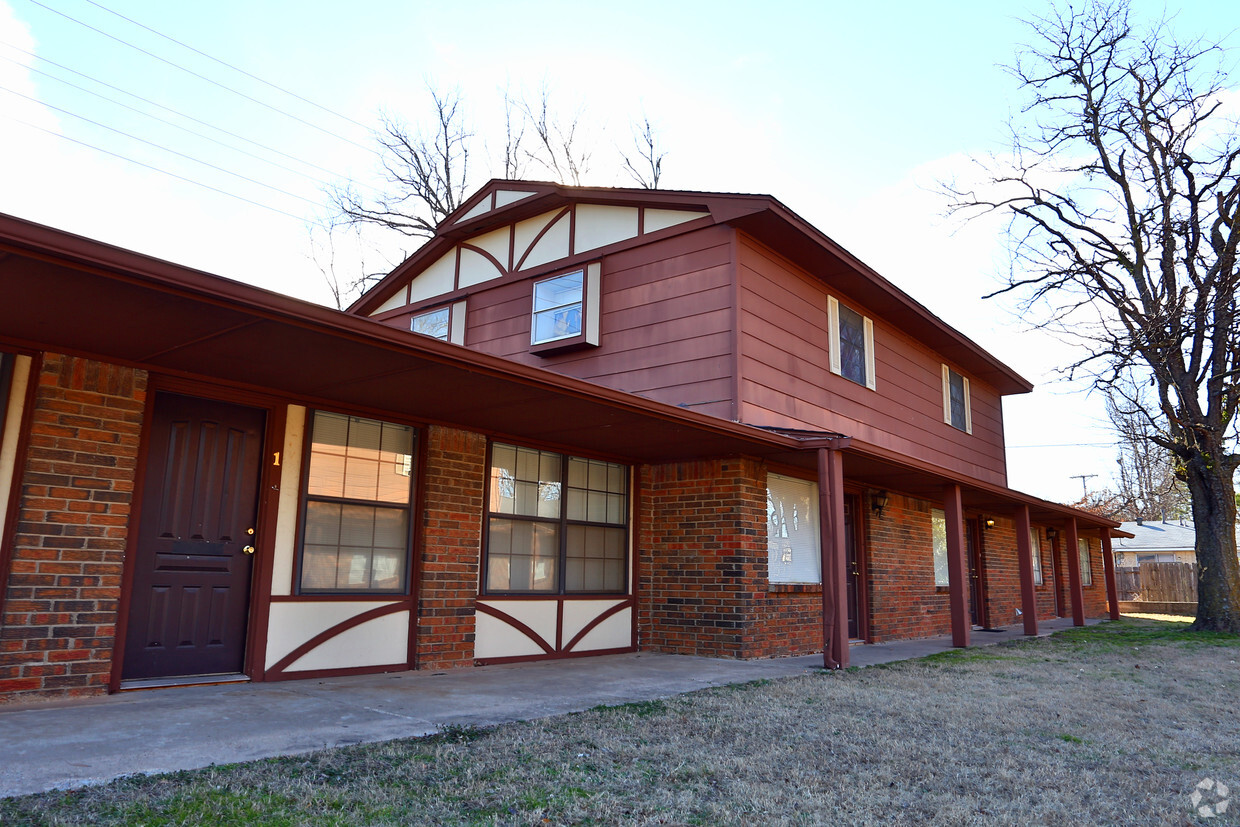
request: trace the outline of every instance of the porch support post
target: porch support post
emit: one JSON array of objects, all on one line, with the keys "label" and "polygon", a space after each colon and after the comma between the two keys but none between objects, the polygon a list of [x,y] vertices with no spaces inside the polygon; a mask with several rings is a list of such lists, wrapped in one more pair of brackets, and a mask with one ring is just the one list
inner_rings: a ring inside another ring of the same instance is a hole
[{"label": "porch support post", "polygon": [[824,667],[828,669],[845,668],[849,665],[849,656],[846,587],[846,563],[844,527],[844,499],[841,451],[824,447],[817,451],[819,492],[820,542],[820,568],[822,576],[822,618]]},{"label": "porch support post", "polygon": [[970,588],[963,520],[963,513],[960,485],[950,484],[944,487],[943,499],[946,527],[950,603],[953,647],[967,647],[970,641],[971,623],[969,608],[969,598]]},{"label": "porch support post", "polygon": [[1030,636],[1038,635],[1036,596],[1034,586],[1032,559],[1033,552],[1030,537],[1030,515],[1028,505],[1022,504],[1016,508],[1015,524],[1024,634]]},{"label": "porch support post", "polygon": [[1115,568],[1111,538],[1109,529],[1104,527],[1099,532],[1101,540],[1104,569],[1104,575],[1109,611],[1110,620],[1119,620],[1120,616]]},{"label": "porch support post", "polygon": [[1084,626],[1083,589],[1080,568],[1080,558],[1078,544],[1078,529],[1075,517],[1069,517],[1065,526],[1065,551],[1068,565],[1070,598],[1073,621],[1073,626]]}]

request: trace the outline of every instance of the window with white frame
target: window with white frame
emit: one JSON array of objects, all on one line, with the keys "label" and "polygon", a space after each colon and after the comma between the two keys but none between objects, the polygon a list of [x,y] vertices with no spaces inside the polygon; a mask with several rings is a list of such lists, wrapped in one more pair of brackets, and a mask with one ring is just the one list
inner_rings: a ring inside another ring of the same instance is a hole
[{"label": "window with white frame", "polygon": [[412,427],[324,411],[313,411],[307,448],[302,503],[302,529],[299,560],[299,592],[304,593],[399,593],[406,590],[411,531],[410,509],[412,498],[415,433]]},{"label": "window with white frame", "polygon": [[1029,530],[1031,559],[1032,563],[1033,581],[1035,586],[1039,586],[1043,584],[1043,577],[1040,553],[1040,541],[1038,532],[1035,527],[1030,526]]},{"label": "window with white frame", "polygon": [[943,409],[945,423],[967,433],[972,434],[970,387],[968,378],[943,363],[942,370]]},{"label": "window with white frame", "polygon": [[597,345],[599,340],[599,298],[601,263],[595,262],[574,270],[533,282],[531,328],[531,348],[536,352],[552,352],[580,345]]},{"label": "window with white frame", "polygon": [[412,332],[457,344],[464,344],[466,301],[459,301],[449,305],[444,305],[412,315],[410,325]]},{"label": "window with white frame", "polygon": [[797,583],[816,584],[821,582],[820,531],[818,503],[818,487],[816,482],[775,474],[767,474],[768,546],[768,578],[770,583]]},{"label": "window with white frame", "polygon": [[500,443],[491,446],[485,588],[491,594],[518,593],[571,594],[576,593],[625,593],[628,583],[628,470],[624,465]]},{"label": "window with white frame", "polygon": [[945,513],[942,509],[933,508],[931,512],[931,524],[934,576],[936,586],[949,586],[947,528]]},{"label": "window with white frame", "polygon": [[1090,564],[1090,552],[1089,541],[1084,538],[1078,538],[1078,549],[1080,565],[1081,582],[1082,586],[1092,586],[1092,572]]},{"label": "window with white frame", "polygon": [[871,389],[876,389],[873,323],[870,319],[842,304],[835,297],[828,297],[828,318],[830,342],[830,369],[834,373]]}]

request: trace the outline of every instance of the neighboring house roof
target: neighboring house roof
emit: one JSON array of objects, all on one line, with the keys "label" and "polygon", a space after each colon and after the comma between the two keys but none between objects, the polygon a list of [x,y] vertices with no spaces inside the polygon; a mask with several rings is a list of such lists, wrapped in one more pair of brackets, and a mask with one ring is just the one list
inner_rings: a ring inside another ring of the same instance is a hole
[{"label": "neighboring house roof", "polygon": [[[1117,539],[1112,547],[1115,552],[1161,552],[1180,551],[1195,552],[1195,529],[1192,524],[1149,521],[1121,523],[1120,530],[1133,535],[1131,539],[1127,538]],[[1240,526],[1237,526],[1237,543],[1240,547]]]},{"label": "neighboring house roof", "polygon": [[[771,195],[615,188],[571,187],[551,183],[497,180],[488,183],[438,226],[435,236],[351,306],[348,312],[365,316],[377,311],[400,287],[460,242],[492,228],[563,208],[575,202],[701,212],[701,218],[676,225],[668,233],[685,232],[723,223],[749,234],[866,307],[954,363],[995,387],[1002,395],[1031,392],[1033,384],[941,319]],[[604,255],[611,249],[644,242],[634,239],[591,251],[591,255]]]}]

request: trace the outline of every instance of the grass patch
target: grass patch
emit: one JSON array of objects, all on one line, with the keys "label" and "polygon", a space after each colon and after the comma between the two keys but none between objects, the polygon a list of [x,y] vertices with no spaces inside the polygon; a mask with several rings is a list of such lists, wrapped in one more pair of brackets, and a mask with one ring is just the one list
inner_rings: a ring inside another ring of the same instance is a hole
[{"label": "grass patch", "polygon": [[429,738],[346,747],[307,755],[119,781],[80,790],[0,800],[0,825],[382,825],[703,824],[1208,824],[1192,815],[1189,794],[1207,776],[1240,791],[1240,717],[1234,713],[1240,690],[1236,636],[1186,635],[1181,624],[1122,621],[1004,647],[956,652],[876,669],[851,670],[709,690],[669,699],[600,707],[583,713],[491,728],[451,727]]}]

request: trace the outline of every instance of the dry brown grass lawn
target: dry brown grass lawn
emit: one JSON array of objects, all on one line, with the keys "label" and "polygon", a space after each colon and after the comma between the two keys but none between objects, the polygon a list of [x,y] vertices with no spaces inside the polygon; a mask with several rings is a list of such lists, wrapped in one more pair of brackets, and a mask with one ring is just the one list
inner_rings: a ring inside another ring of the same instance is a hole
[{"label": "dry brown grass lawn", "polygon": [[[497,825],[582,824],[1234,824],[1240,808],[1240,637],[1188,635],[1180,624],[1127,620],[1040,640],[951,653],[918,661],[728,688],[481,731],[451,731],[434,738],[336,749],[307,756],[120,781],[96,788],[0,801],[0,824],[264,824],[281,825],[464,824]],[[1189,794],[1207,776],[1235,789],[1235,810],[1204,820],[1190,809]]]}]

